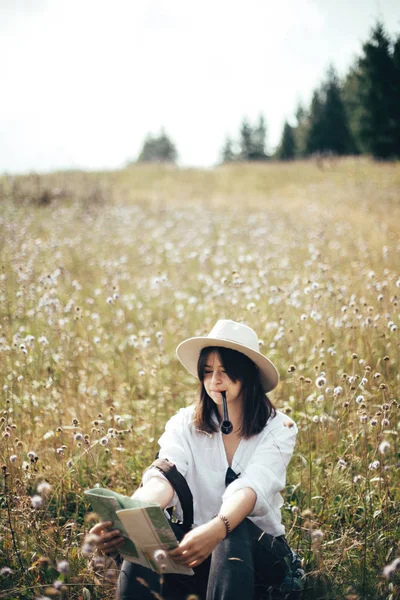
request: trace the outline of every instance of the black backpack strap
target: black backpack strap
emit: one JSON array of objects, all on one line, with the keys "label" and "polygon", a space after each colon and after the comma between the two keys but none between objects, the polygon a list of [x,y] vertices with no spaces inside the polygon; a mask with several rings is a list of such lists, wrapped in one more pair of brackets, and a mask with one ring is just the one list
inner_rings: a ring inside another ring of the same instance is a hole
[{"label": "black backpack strap", "polygon": [[182,525],[185,532],[187,532],[192,528],[193,522],[193,497],[190,489],[186,481],[186,480],[173,463],[166,459],[157,458],[146,470],[153,468],[158,469],[166,478],[170,483],[176,492],[182,507],[183,517],[183,521]]}]

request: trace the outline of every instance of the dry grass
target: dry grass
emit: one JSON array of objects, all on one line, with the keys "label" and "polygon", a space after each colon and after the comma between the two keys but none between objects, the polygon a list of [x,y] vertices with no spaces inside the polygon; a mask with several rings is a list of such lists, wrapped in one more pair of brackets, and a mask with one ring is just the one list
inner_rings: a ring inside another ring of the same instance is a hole
[{"label": "dry grass", "polygon": [[[146,165],[109,173],[60,173],[0,180],[0,371],[2,384],[1,453],[3,476],[0,567],[12,569],[1,573],[1,597],[25,599],[61,593],[63,598],[105,598],[111,589],[95,578],[81,549],[87,525],[82,491],[98,483],[129,494],[139,483],[142,470],[153,458],[165,420],[180,406],[193,402],[197,384],[179,367],[173,349],[184,337],[208,332],[218,317],[242,320],[257,329],[264,351],[279,367],[282,381],[272,400],[299,423],[299,443],[289,469],[283,514],[291,544],[303,553],[309,573],[307,598],[396,598],[396,573],[386,578],[381,570],[399,556],[398,475],[399,329],[399,214],[400,164],[376,164],[362,158],[313,163],[222,166],[213,170],[184,170]],[[52,486],[33,509],[31,500],[43,480]],[[57,562],[66,559],[69,572],[58,574]],[[61,592],[52,585],[55,580],[63,582]]]}]

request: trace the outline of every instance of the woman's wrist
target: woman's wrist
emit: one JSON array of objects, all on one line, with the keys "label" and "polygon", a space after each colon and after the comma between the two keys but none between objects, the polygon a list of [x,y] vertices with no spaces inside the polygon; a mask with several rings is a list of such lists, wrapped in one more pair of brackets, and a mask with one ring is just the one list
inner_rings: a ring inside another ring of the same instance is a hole
[{"label": "woman's wrist", "polygon": [[215,528],[221,541],[227,538],[231,530],[230,527],[229,522],[227,518],[220,514],[216,514],[213,518],[211,522]]}]

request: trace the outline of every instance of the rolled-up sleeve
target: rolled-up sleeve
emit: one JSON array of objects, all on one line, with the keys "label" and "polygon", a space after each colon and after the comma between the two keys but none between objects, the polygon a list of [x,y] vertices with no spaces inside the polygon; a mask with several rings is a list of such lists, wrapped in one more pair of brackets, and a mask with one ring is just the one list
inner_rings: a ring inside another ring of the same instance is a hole
[{"label": "rolled-up sleeve", "polygon": [[251,517],[262,516],[268,513],[272,505],[277,505],[273,500],[286,485],[286,470],[294,449],[297,432],[297,427],[291,419],[280,420],[275,424],[273,419],[267,429],[265,437],[256,450],[250,462],[240,476],[227,487],[223,496],[223,501],[239,490],[248,487],[254,490],[257,496],[256,502],[253,511],[248,515]]},{"label": "rolled-up sleeve", "polygon": [[[163,459],[167,459],[174,464],[179,472],[186,478],[188,468],[189,446],[187,438],[187,421],[184,410],[181,410],[168,421],[166,425],[165,430],[158,442],[160,446],[159,458]],[[166,478],[156,467],[146,470],[143,476],[143,485],[153,477]],[[181,510],[179,499],[175,491],[175,494],[167,508],[171,506],[177,506],[178,514]]]}]

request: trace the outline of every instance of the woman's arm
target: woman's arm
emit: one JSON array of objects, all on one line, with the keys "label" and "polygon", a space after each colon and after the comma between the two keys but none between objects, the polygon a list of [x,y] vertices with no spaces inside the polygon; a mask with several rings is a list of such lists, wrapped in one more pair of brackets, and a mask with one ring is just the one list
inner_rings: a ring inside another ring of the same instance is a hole
[{"label": "woman's arm", "polygon": [[[188,566],[197,566],[203,562],[212,552],[219,542],[225,538],[227,531],[224,521],[218,516],[207,523],[196,528],[187,533],[177,548],[168,553],[171,558]],[[256,501],[256,494],[252,488],[242,488],[225,500],[222,505],[219,514],[224,516],[229,522],[230,530],[232,530],[242,522],[253,509]]]},{"label": "woman's arm", "polygon": [[174,495],[174,489],[167,479],[159,477],[152,477],[141,487],[136,490],[132,496],[133,499],[145,502],[154,502],[160,504],[161,508],[163,509],[167,507],[171,501]]}]

